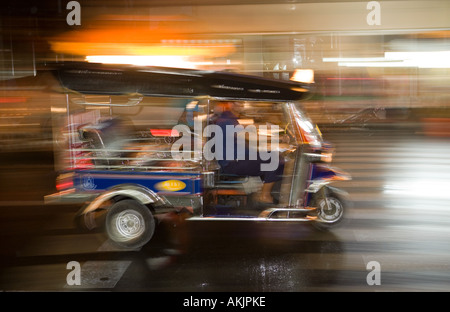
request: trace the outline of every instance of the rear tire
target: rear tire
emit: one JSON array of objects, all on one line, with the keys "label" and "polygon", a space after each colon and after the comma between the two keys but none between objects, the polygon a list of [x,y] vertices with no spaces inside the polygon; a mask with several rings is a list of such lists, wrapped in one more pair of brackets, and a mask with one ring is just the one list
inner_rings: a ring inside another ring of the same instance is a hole
[{"label": "rear tire", "polygon": [[106,232],[109,239],[116,245],[122,248],[131,249],[140,248],[149,242],[153,236],[155,231],[155,220],[150,210],[142,204],[134,200],[126,199],[113,204],[108,211],[105,224]]}]

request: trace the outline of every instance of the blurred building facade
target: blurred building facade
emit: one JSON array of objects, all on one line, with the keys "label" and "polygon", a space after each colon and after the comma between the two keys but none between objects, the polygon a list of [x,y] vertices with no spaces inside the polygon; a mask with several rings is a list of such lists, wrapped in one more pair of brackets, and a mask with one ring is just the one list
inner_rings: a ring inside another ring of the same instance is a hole
[{"label": "blurred building facade", "polygon": [[[167,1],[76,1],[80,7],[80,25],[69,25],[67,18],[73,10],[67,7],[69,1],[13,1],[2,4],[0,31],[0,70],[2,79],[34,75],[42,62],[61,62],[69,60],[85,60],[86,54],[117,54],[117,47],[130,47],[129,54],[150,53],[145,47],[158,43],[166,48],[163,53],[173,53],[174,48],[190,56],[200,48],[206,50],[195,55],[198,68],[235,71],[282,80],[289,79],[295,69],[313,69],[315,73],[315,96],[305,104],[310,112],[320,122],[338,123],[353,118],[354,114],[368,108],[440,108],[421,112],[431,118],[447,113],[445,108],[450,106],[449,76],[450,66],[449,61],[420,63],[437,57],[441,53],[444,60],[450,49],[450,2],[445,0],[417,1],[298,1],[294,0],[228,1],[217,0]],[[400,57],[399,52],[410,54]],[[122,31],[129,28],[128,35]]]}]

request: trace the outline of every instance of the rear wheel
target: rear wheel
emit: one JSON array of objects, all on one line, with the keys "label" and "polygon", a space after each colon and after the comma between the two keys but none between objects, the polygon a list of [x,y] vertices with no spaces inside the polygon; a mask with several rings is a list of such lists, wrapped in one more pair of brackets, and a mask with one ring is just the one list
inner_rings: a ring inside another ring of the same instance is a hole
[{"label": "rear wheel", "polygon": [[155,221],[152,213],[147,207],[134,200],[126,199],[127,200],[122,200],[112,205],[107,213],[105,226],[108,238],[115,244],[123,248],[130,248],[132,249],[141,247],[150,241],[153,236],[155,229]]}]

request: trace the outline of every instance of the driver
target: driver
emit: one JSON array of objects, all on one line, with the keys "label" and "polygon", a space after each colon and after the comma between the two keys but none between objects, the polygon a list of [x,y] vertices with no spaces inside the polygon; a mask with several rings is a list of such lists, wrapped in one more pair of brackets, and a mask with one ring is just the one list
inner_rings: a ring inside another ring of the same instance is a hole
[{"label": "driver", "polygon": [[[257,152],[257,160],[249,159],[249,148],[247,143],[245,147],[245,160],[237,159],[238,144],[236,132],[234,132],[229,135],[234,135],[233,143],[234,153],[234,159],[226,159],[226,157],[222,160],[218,160],[222,172],[228,174],[255,176],[259,176],[263,180],[263,185],[257,201],[260,207],[261,206],[273,205],[273,198],[271,194],[275,182],[281,180],[284,169],[284,163],[281,157],[278,158],[279,162],[277,167],[275,170],[267,171],[261,171],[261,163],[267,163],[271,160],[262,160]],[[231,102],[219,102],[215,108],[220,112],[214,123],[221,128],[223,135],[223,155],[227,155],[226,151],[227,149],[227,135],[226,126],[229,125],[235,126],[239,125],[238,117],[239,113],[239,107],[237,103]]]}]

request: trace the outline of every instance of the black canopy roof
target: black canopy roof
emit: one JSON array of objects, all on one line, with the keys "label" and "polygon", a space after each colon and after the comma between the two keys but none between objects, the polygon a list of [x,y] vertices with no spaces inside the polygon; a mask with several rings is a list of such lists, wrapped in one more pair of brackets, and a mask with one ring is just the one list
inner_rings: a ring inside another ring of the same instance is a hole
[{"label": "black canopy roof", "polygon": [[73,91],[85,94],[106,94],[113,95],[137,93],[147,96],[177,96],[181,97],[192,96],[209,96],[226,99],[257,100],[279,100],[288,101],[305,99],[307,92],[307,86],[292,82],[272,80],[259,77],[233,73],[159,67],[139,67],[123,65],[108,65],[102,64],[73,62],[53,65],[52,70],[56,77],[64,87]]}]

